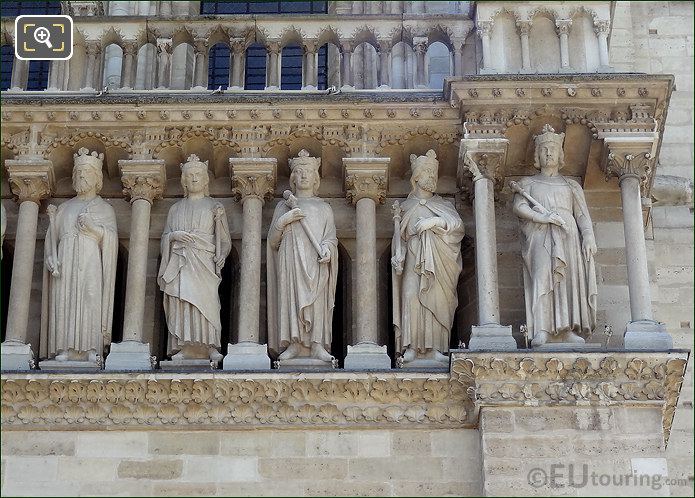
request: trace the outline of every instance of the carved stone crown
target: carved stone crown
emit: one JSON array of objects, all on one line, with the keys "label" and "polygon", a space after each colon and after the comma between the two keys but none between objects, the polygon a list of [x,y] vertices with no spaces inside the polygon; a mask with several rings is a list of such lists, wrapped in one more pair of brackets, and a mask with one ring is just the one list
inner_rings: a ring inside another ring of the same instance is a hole
[{"label": "carved stone crown", "polygon": [[318,172],[321,164],[321,158],[311,157],[308,151],[303,149],[298,152],[298,157],[289,159],[289,166],[291,171],[294,171],[295,167],[300,166],[304,166],[309,167],[313,169]]},{"label": "carved stone crown", "polygon": [[543,128],[541,134],[535,136],[535,143],[536,147],[548,142],[552,142],[557,144],[561,149],[562,147],[565,135],[564,133],[557,134],[554,129],[550,124],[546,124]]},{"label": "carved stone crown", "polygon": [[86,166],[91,167],[101,173],[102,170],[104,155],[103,153],[98,153],[95,151],[90,152],[87,148],[83,147],[78,150],[78,152],[73,155],[74,159],[74,167]]},{"label": "carved stone crown", "polygon": [[436,157],[435,150],[429,149],[424,156],[418,156],[414,154],[410,155],[411,169],[413,176],[418,169],[424,168],[438,170],[439,163]]},{"label": "carved stone crown", "polygon": [[188,169],[196,167],[201,168],[207,171],[208,167],[208,161],[201,161],[199,157],[195,154],[191,154],[186,161],[186,162],[181,164],[181,168],[182,172]]}]

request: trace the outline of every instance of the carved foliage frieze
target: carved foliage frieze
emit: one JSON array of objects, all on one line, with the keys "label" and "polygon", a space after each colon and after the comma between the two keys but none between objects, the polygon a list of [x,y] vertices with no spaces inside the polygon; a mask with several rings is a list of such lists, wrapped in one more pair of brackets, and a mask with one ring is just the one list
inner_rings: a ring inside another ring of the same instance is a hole
[{"label": "carved foliage frieze", "polygon": [[458,427],[466,425],[465,393],[446,376],[377,377],[364,375],[350,377],[325,379],[318,376],[305,378],[273,376],[250,378],[245,377],[179,376],[148,375],[135,377],[119,376],[74,379],[66,376],[37,378],[2,378],[2,426],[26,429],[42,426],[114,426],[125,427],[173,425],[180,426],[298,426],[302,425],[359,426],[364,425]]}]

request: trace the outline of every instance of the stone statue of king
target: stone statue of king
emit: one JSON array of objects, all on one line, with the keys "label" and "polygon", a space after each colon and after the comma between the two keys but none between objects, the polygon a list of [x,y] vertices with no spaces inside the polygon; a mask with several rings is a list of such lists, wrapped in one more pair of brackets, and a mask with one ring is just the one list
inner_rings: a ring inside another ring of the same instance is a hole
[{"label": "stone statue of king", "polygon": [[464,234],[463,222],[452,203],[435,194],[437,184],[439,163],[433,150],[429,150],[424,156],[410,155],[412,174],[411,180],[412,190],[401,206],[403,215],[398,227],[394,232],[392,247],[393,316],[395,329],[396,352],[402,354],[402,366],[417,365],[418,360],[427,360],[448,365],[448,357],[443,354],[449,351],[450,334],[457,305],[457,282],[462,269],[461,244]]},{"label": "stone statue of king", "polygon": [[582,188],[576,181],[558,174],[564,165],[563,134],[557,134],[550,125],[545,125],[541,133],[535,137],[534,166],[541,171],[538,175],[521,179],[518,184],[510,183],[514,191],[513,210],[520,220],[527,327],[533,348],[548,342],[583,343],[596,326],[597,285],[594,259],[596,244],[592,224]]},{"label": "stone statue of king", "polygon": [[207,161],[203,162],[194,154],[181,167],[181,180],[185,197],[170,208],[161,241],[161,262],[158,275],[158,284],[164,295],[164,309],[169,332],[167,352],[174,362],[188,360],[202,360],[207,358],[216,364],[223,358],[219,350],[221,343],[221,306],[218,289],[225,260],[231,249],[231,241],[226,214],[223,206],[208,195],[209,179]]},{"label": "stone statue of king", "polygon": [[114,209],[98,195],[103,185],[102,167],[104,155],[81,147],[75,155],[72,180],[77,196],[61,204],[57,209],[52,205],[48,206],[49,226],[45,241],[45,266],[43,276],[41,346],[40,356],[51,358],[56,361],[77,361],[95,363],[104,353],[104,349],[111,341],[113,306],[118,246],[116,219]]}]

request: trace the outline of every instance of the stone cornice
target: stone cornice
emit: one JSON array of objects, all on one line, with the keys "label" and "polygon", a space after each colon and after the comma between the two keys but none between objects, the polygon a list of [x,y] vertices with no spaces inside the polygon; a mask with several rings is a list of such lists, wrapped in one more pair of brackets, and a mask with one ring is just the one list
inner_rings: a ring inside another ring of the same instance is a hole
[{"label": "stone cornice", "polygon": [[121,181],[123,185],[123,194],[129,199],[131,203],[139,199],[144,199],[151,203],[155,200],[162,197],[166,186],[166,178],[165,161],[162,159],[133,159],[129,160],[119,160],[118,164],[121,171]]},{"label": "stone cornice", "polygon": [[617,351],[594,353],[560,352],[472,353],[452,353],[451,382],[459,382],[465,389],[477,409],[483,406],[576,406],[645,405],[658,405],[662,407],[664,438],[667,443],[689,355],[688,351],[654,352],[639,352]]},{"label": "stone cornice", "polygon": [[2,429],[93,428],[115,427],[135,429],[152,426],[187,429],[204,428],[341,426],[428,427],[465,427],[467,413],[460,385],[450,383],[447,374],[385,374],[381,375],[341,373],[321,374],[159,374],[95,374],[91,375],[3,374],[0,383],[2,394]]},{"label": "stone cornice", "polygon": [[19,202],[30,201],[37,203],[50,196],[54,183],[54,176],[53,167],[51,161],[43,159],[39,157],[20,157],[13,159],[9,159],[5,161],[10,187],[13,194]]},{"label": "stone cornice", "polygon": [[264,201],[272,198],[275,189],[277,177],[277,158],[229,158],[232,193],[237,199],[242,201],[249,197],[254,197]]},{"label": "stone cornice", "polygon": [[388,166],[390,162],[390,158],[354,158],[343,158],[343,163],[345,171],[345,188],[347,200],[352,204],[356,204],[361,198],[370,198],[379,204],[383,203],[388,189]]}]

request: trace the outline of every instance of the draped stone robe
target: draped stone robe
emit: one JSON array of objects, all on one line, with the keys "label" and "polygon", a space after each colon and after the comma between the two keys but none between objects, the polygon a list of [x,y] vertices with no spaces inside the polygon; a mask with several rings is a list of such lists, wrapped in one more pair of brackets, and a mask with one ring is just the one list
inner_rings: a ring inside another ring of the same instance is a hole
[{"label": "draped stone robe", "polygon": [[307,224],[320,245],[328,249],[331,255],[330,262],[320,264],[318,254],[299,221],[290,224],[286,227],[279,246],[273,247],[271,240],[278,218],[290,210],[284,201],[279,202],[275,209],[268,238],[267,253],[267,282],[268,338],[269,349],[274,356],[282,352],[292,342],[300,342],[306,347],[310,347],[312,342],[317,342],[330,352],[332,331],[332,323],[338,268],[338,255],[336,231],[332,209],[325,201],[315,198],[297,198],[298,206],[304,213]]},{"label": "draped stone robe", "polygon": [[[55,218],[55,239],[49,225],[44,246],[45,259],[52,254],[52,246],[57,243],[57,257],[60,275],[55,278],[44,266],[43,277],[41,345],[40,356],[52,358],[60,351],[71,349],[82,352],[94,349],[98,355],[104,355],[104,347],[111,343],[113,305],[118,247],[116,219],[113,208],[98,196],[90,200],[83,200],[76,197],[58,206]],[[103,229],[103,237],[98,239],[81,231],[78,225],[78,215],[86,212],[93,223]]]},{"label": "draped stone robe", "polygon": [[[527,328],[532,339],[537,331],[544,330],[551,337],[570,330],[586,339],[591,334],[596,324],[597,290],[595,264],[593,255],[586,260],[582,251],[582,240],[586,237],[594,238],[593,229],[582,188],[576,181],[560,176],[551,177],[542,175],[522,179],[519,184],[532,197],[546,208],[559,214],[568,226],[568,231],[554,224],[538,223],[521,218],[521,235]],[[523,204],[532,207],[522,195],[516,194],[514,198],[514,208],[516,213]]]},{"label": "draped stone robe", "polygon": [[[396,250],[396,236],[401,238],[401,249],[405,256],[402,275],[398,275],[392,270],[393,298],[393,316],[395,328],[396,351],[401,352],[410,347],[421,353],[433,350],[448,352],[451,329],[457,304],[457,285],[462,266],[460,246],[464,233],[462,220],[452,204],[438,195],[428,199],[420,199],[412,192],[401,205],[403,211],[400,233],[395,233],[392,245],[392,255]],[[430,218],[435,216],[443,218],[446,224],[445,228],[436,227],[418,234],[414,227],[421,218]]]},{"label": "draped stone robe", "polygon": [[[172,206],[169,211],[165,228],[161,240],[161,262],[158,274],[158,284],[164,294],[163,302],[169,334],[167,352],[172,354],[180,350],[183,343],[201,344],[218,348],[221,346],[221,324],[220,313],[221,307],[218,290],[222,278],[217,274],[214,259],[217,245],[220,249],[221,258],[226,258],[231,249],[231,241],[226,214],[221,215],[218,231],[216,227],[214,210],[221,205],[210,197],[199,199],[185,198]],[[184,231],[193,237],[194,243],[171,240],[174,231]]]}]

